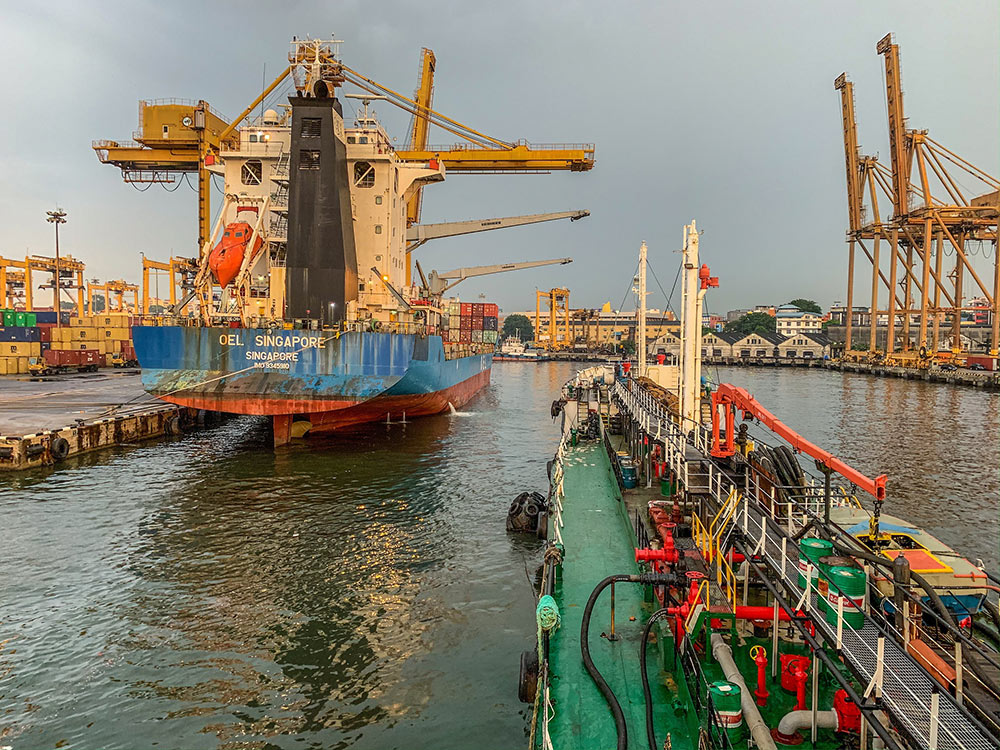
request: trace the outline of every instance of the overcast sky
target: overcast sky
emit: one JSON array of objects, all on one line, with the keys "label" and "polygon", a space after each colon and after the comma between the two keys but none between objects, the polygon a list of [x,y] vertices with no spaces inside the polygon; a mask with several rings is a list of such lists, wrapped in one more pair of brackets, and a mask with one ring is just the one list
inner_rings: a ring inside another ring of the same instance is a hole
[{"label": "overcast sky", "polygon": [[[590,172],[530,176],[454,176],[424,192],[423,221],[430,222],[585,208],[592,218],[437,241],[417,251],[425,269],[568,256],[574,264],[469,280],[457,289],[468,300],[483,292],[509,311],[534,307],[534,288],[568,286],[573,306],[619,305],[629,285],[640,241],[648,241],[652,269],[668,292],[675,275],[683,224],[695,217],[703,232],[702,255],[722,281],[709,300],[713,312],[808,296],[827,306],[844,297],[847,258],[845,181],[839,98],[831,83],[845,69],[855,83],[861,147],[888,162],[883,67],[874,45],[886,32],[894,32],[900,47],[908,126],[931,129],[931,136],[994,175],[1000,173],[1000,68],[997,51],[1000,5],[994,0],[952,2],[520,2],[181,2],[1,2],[0,57],[6,74],[0,84],[7,113],[0,150],[5,177],[0,186],[0,256],[22,257],[26,251],[51,254],[52,236],[44,211],[58,205],[68,212],[63,249],[88,263],[87,277],[140,279],[140,250],[154,258],[196,254],[196,195],[184,183],[172,194],[155,185],[143,194],[123,183],[117,169],[99,164],[90,146],[94,138],[128,139],[137,125],[137,101],[144,98],[204,98],[225,115],[235,116],[259,93],[264,67],[270,80],[283,63],[292,35],[344,39],[343,57],[354,69],[407,94],[415,87],[421,46],[437,53],[435,109],[501,139],[539,142],[595,142],[597,166]],[[408,115],[379,111],[391,135],[405,143]],[[664,304],[655,281],[651,279],[650,307]],[[449,144],[454,138],[439,130],[430,141]]]}]

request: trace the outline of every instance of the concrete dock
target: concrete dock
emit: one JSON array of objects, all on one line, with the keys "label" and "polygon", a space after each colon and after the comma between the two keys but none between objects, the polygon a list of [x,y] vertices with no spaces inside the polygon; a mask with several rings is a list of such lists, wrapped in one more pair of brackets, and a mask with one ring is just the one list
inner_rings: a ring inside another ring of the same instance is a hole
[{"label": "concrete dock", "polygon": [[58,463],[72,456],[114,446],[182,432],[205,421],[205,415],[195,410],[168,404],[145,393],[137,370],[109,370],[91,374],[79,374],[47,377],[13,376],[0,377],[0,471],[15,471]]}]

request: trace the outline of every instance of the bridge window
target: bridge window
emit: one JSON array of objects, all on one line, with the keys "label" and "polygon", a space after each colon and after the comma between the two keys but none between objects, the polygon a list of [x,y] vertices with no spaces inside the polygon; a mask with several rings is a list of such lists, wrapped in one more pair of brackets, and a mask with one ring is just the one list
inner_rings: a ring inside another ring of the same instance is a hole
[{"label": "bridge window", "polygon": [[320,170],[320,150],[300,150],[299,163],[299,170]]},{"label": "bridge window", "polygon": [[354,179],[356,187],[369,188],[375,186],[375,171],[373,166],[369,162],[360,161],[355,163],[354,170]]},{"label": "bridge window", "polygon": [[254,143],[258,142],[258,139],[256,134],[255,133],[249,135],[249,142]]},{"label": "bridge window", "polygon": [[241,172],[241,182],[245,185],[259,185],[262,181],[262,162],[259,160],[248,160],[242,165]]},{"label": "bridge window", "polygon": [[377,195],[379,196],[375,196],[375,204],[377,205],[381,205],[383,201],[383,199],[381,195]]},{"label": "bridge window", "polygon": [[356,144],[357,140],[355,136],[347,136],[347,143],[350,144]]},{"label": "bridge window", "polygon": [[382,225],[378,224],[376,225],[375,226],[375,234],[381,234],[382,232]]}]

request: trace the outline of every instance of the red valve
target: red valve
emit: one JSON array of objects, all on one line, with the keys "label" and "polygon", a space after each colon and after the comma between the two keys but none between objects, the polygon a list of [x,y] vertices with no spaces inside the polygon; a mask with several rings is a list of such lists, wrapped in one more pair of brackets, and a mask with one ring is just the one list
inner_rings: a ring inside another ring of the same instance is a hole
[{"label": "red valve", "polygon": [[766,668],[768,663],[765,649],[761,645],[756,645],[751,649],[750,654],[754,659],[754,661],[757,666],[757,687],[754,693],[757,705],[762,707],[766,707],[769,694],[766,685]]}]

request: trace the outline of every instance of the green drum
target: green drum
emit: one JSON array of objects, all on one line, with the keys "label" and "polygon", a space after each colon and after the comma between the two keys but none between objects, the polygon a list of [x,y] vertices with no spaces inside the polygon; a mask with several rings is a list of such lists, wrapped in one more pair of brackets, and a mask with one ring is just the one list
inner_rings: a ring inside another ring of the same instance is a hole
[{"label": "green drum", "polygon": [[676,492],[676,486],[666,473],[661,477],[660,486],[661,495],[668,497],[673,496]]},{"label": "green drum", "polygon": [[829,583],[828,604],[825,617],[827,622],[836,625],[838,614],[838,602],[843,598],[843,610],[844,622],[856,630],[860,630],[864,623],[864,607],[867,590],[867,577],[864,571],[851,567],[841,567],[837,566],[829,569],[828,574]]},{"label": "green drum", "polygon": [[624,487],[627,489],[631,489],[637,487],[638,482],[637,475],[637,466],[635,462],[630,460],[622,460],[620,463]]},{"label": "green drum", "polygon": [[818,597],[817,604],[819,611],[826,612],[828,606],[829,584],[829,570],[834,567],[857,567],[856,563],[853,558],[834,555],[821,557],[818,562],[819,568],[819,577],[817,583]]},{"label": "green drum", "polygon": [[744,736],[743,719],[741,700],[741,688],[737,684],[726,681],[719,681],[709,684],[709,696],[721,722],[726,731],[730,741],[734,745],[741,742]]},{"label": "green drum", "polygon": [[819,562],[820,558],[831,555],[833,551],[832,542],[823,539],[813,538],[805,538],[799,544],[799,566],[798,584],[803,590],[806,586],[806,571],[809,564],[813,566],[811,571],[812,579],[812,589],[816,589],[819,576]]}]

